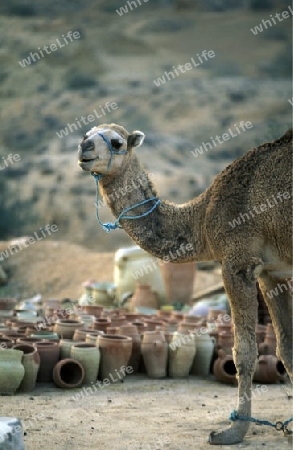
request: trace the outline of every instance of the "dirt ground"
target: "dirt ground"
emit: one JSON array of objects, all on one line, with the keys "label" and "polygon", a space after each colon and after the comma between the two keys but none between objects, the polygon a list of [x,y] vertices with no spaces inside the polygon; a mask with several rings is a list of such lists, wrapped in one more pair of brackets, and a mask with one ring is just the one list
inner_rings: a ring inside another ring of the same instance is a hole
[{"label": "dirt ground", "polygon": [[[0,397],[1,416],[16,416],[21,418],[25,432],[25,450],[98,450],[203,450],[210,447],[206,439],[212,430],[224,428],[229,425],[228,415],[234,409],[237,389],[217,382],[212,376],[207,380],[192,376],[187,379],[179,380],[170,379],[152,380],[143,375],[129,375],[123,383],[108,386],[76,400],[72,397],[81,390],[66,391],[55,388],[50,384],[39,384],[31,394],[21,394],[11,397]],[[255,418],[268,420],[274,423],[279,420],[283,421],[292,416],[292,399],[287,399],[290,392],[290,385],[269,385],[263,393],[255,384],[255,394],[253,405],[253,414]],[[257,450],[264,449],[279,450],[292,448],[292,440],[270,426],[261,426],[252,424],[244,442],[234,446],[216,447],[225,449],[246,448]]]}]

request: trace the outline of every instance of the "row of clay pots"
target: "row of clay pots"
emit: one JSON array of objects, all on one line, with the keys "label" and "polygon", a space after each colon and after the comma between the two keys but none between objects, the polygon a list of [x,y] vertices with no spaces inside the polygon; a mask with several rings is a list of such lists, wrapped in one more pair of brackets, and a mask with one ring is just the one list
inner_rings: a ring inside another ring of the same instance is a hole
[{"label": "row of clay pots", "polygon": [[[274,355],[261,355],[258,359],[254,373],[253,380],[259,382],[266,384],[274,383],[285,380],[286,372],[284,367],[281,361]],[[233,384],[237,384],[236,372],[236,368],[231,354],[226,354],[222,349],[218,349],[218,357],[215,361],[213,365],[213,372],[216,378],[220,381],[224,383]]]}]

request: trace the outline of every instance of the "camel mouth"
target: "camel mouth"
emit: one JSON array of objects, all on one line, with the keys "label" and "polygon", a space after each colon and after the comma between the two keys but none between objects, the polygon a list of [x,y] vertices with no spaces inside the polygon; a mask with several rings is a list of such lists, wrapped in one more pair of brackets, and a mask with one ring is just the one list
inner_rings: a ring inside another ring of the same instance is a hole
[{"label": "camel mouth", "polygon": [[93,165],[91,164],[99,158],[97,157],[95,158],[89,159],[83,158],[79,159],[78,162],[79,167],[83,169],[84,170],[90,170],[90,167]]}]

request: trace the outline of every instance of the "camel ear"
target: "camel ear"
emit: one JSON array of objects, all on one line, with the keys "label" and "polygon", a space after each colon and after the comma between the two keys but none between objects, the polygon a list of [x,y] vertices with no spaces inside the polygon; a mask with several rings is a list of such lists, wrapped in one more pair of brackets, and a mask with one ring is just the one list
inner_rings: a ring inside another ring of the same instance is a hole
[{"label": "camel ear", "polygon": [[128,147],[138,147],[143,143],[145,136],[145,135],[143,132],[139,131],[135,130],[137,131],[133,131],[128,137],[127,144]]}]

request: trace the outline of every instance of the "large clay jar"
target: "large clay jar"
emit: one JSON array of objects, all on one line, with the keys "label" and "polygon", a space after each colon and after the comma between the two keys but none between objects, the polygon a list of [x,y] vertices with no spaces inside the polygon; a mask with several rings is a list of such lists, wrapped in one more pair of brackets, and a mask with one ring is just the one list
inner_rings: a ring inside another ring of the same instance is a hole
[{"label": "large clay jar", "polygon": [[195,335],[196,345],[196,353],[192,364],[191,371],[191,375],[199,375],[203,377],[207,377],[210,372],[210,368],[215,346],[215,339],[211,337],[208,333],[202,334],[199,333]]},{"label": "large clay jar", "polygon": [[111,316],[111,327],[119,327],[123,325],[128,323],[128,322],[125,316],[121,315],[122,316],[114,315],[116,316]]},{"label": "large clay jar", "polygon": [[14,349],[10,349],[2,350],[0,352],[0,395],[13,395],[16,391],[20,385],[25,373],[25,369],[21,362],[22,360],[23,352],[19,350]]},{"label": "large clay jar", "polygon": [[111,326],[111,320],[107,318],[98,318],[94,323],[94,330],[103,331],[105,334],[106,332],[108,327]]},{"label": "large clay jar", "polygon": [[147,374],[150,378],[164,378],[167,374],[168,352],[168,345],[165,338],[164,334],[160,332],[152,331],[146,331],[143,335],[141,346],[141,351],[143,358],[144,363]]},{"label": "large clay jar", "polygon": [[61,360],[70,358],[70,355],[71,347],[76,344],[83,343],[83,341],[78,341],[71,339],[61,339],[59,342],[60,354],[60,358]]},{"label": "large clay jar", "polygon": [[56,385],[61,388],[69,389],[76,388],[82,385],[84,380],[85,372],[83,366],[80,362],[75,359],[65,359],[58,362],[55,366],[53,370],[53,380]]},{"label": "large clay jar", "polygon": [[141,355],[141,340],[140,335],[136,326],[134,325],[122,325],[119,329],[119,334],[122,335],[129,336],[132,340],[132,351],[130,359],[128,363],[129,366],[133,368],[133,373],[137,373],[139,371],[139,367]]},{"label": "large clay jar", "polygon": [[226,355],[226,354],[222,349],[218,349],[218,357],[214,363],[213,368],[213,372],[216,378],[220,381],[224,383],[232,384],[236,384],[237,383],[236,374],[237,373],[233,358],[231,354]]},{"label": "large clay jar", "polygon": [[60,351],[58,343],[51,341],[41,341],[33,344],[33,345],[37,350],[39,354],[40,358],[40,366],[37,377],[37,382],[51,382],[53,379],[53,369],[56,364],[59,360],[60,356]]},{"label": "large clay jar", "polygon": [[15,340],[8,337],[1,337],[0,340],[0,350],[5,349],[12,348],[15,343]]},{"label": "large clay jar", "polygon": [[93,305],[85,305],[81,307],[83,308],[82,309],[86,314],[95,316],[96,318],[101,316],[102,313],[104,308],[103,306]]},{"label": "large clay jar", "polygon": [[157,310],[159,305],[158,295],[153,291],[151,290],[151,286],[147,284],[142,284],[138,283],[135,291],[133,297],[132,295],[131,303],[132,309],[136,310],[134,309],[141,307]]},{"label": "large clay jar", "polygon": [[73,340],[80,341],[84,341],[86,340],[86,336],[88,333],[95,332],[93,329],[76,329],[73,336]]},{"label": "large clay jar", "polygon": [[71,347],[70,358],[75,359],[81,363],[83,367],[85,372],[84,377],[83,384],[95,383],[97,380],[99,370],[100,362],[100,351],[98,347],[93,344],[85,343],[79,343],[81,344],[76,344]]},{"label": "large clay jar", "polygon": [[286,372],[284,367],[281,361],[277,359],[277,357],[273,355],[261,355],[258,360],[257,363],[253,379],[256,381],[266,384],[275,383],[278,381],[285,381]]},{"label": "large clay jar", "polygon": [[151,319],[144,319],[144,322],[147,326],[147,331],[155,331],[157,326],[159,326],[163,327],[165,324],[165,322],[161,320],[155,319],[149,318]]},{"label": "large clay jar", "polygon": [[[187,336],[178,332],[174,332],[172,341],[169,346],[169,377],[176,378],[187,377],[189,373],[192,366],[193,360],[196,353],[196,345],[195,336],[191,334]],[[174,344],[174,347],[171,345]]]},{"label": "large clay jar", "polygon": [[42,339],[48,340],[59,341],[59,336],[56,332],[44,331],[35,331],[35,332],[30,334],[30,337],[34,338],[38,338],[40,340],[44,340]]},{"label": "large clay jar", "polygon": [[18,389],[19,392],[30,392],[34,389],[40,364],[40,358],[37,350],[34,346],[26,344],[17,344],[12,348],[19,350],[23,352],[22,361],[25,371],[25,373],[21,383]]},{"label": "large clay jar", "polygon": [[58,334],[60,338],[65,339],[72,339],[75,331],[77,329],[81,329],[84,325],[84,323],[77,320],[69,319],[58,319],[54,327],[54,331]]},{"label": "large clay jar", "polygon": [[167,302],[171,304],[177,302],[184,304],[188,304],[190,302],[193,292],[193,288],[195,272],[195,262],[189,262],[178,264],[171,263],[164,263],[161,267],[162,272],[165,284],[166,292],[166,296]]},{"label": "large clay jar", "polygon": [[227,331],[223,331],[219,333],[218,334],[217,343],[217,347],[222,349],[226,354],[228,354],[232,355],[232,350],[234,343],[234,337],[232,333]]},{"label": "large clay jar", "polygon": [[124,369],[128,366],[129,362],[132,352],[132,340],[129,336],[119,335],[100,335],[97,340],[101,353],[100,377],[103,381],[106,378],[114,383],[124,378],[126,374]]},{"label": "large clay jar", "polygon": [[259,354],[262,355],[276,355],[276,336],[273,329],[272,324],[267,324],[267,327],[264,342],[259,345]]}]

